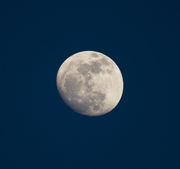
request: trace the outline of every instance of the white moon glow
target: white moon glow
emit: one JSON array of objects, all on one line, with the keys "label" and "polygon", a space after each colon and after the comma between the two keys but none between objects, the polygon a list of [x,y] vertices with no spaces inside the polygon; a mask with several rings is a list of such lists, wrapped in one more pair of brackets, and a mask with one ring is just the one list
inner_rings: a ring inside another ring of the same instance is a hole
[{"label": "white moon glow", "polygon": [[96,116],[105,114],[109,112],[114,109],[119,102],[121,98],[123,91],[123,80],[122,75],[120,70],[113,60],[107,56],[99,52],[91,51],[84,51],[75,54],[66,59],[60,67],[57,74],[57,87],[60,94],[65,103],[71,107],[74,111],[84,115],[92,116]]}]

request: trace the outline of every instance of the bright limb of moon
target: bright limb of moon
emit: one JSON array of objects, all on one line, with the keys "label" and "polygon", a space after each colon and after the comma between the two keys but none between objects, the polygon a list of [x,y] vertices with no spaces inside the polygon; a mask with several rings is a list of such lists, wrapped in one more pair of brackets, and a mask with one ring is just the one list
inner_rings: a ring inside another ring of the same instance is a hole
[{"label": "bright limb of moon", "polygon": [[56,80],[57,82],[57,87],[60,94],[65,103],[71,107],[75,112],[85,115],[92,116],[96,116],[105,114],[111,111],[116,107],[120,100],[122,96],[123,90],[123,80],[122,75],[120,70],[113,60],[107,56],[99,52],[91,51],[82,51],[84,52],[79,52],[73,55],[66,59],[60,67],[58,71]]}]

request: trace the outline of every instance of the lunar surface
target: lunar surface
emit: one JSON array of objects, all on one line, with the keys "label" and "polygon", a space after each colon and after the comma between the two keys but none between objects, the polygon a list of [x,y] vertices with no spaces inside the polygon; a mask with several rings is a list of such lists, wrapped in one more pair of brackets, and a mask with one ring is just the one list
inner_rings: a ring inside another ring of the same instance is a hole
[{"label": "lunar surface", "polygon": [[66,59],[60,67],[57,74],[57,87],[60,94],[65,103],[71,107],[75,112],[85,115],[90,116],[96,116],[103,115],[111,111],[116,107],[120,100],[122,96],[123,90],[123,80],[122,75],[120,70],[113,60],[107,56],[99,52],[91,51],[84,51],[75,54]]}]

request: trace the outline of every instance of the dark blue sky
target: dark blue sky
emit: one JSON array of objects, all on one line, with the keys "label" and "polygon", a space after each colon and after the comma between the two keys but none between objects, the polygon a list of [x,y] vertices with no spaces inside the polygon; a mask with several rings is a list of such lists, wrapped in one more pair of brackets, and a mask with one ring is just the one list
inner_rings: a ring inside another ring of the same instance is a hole
[{"label": "dark blue sky", "polygon": [[[103,169],[175,169],[179,167],[176,162],[177,158],[175,153],[171,154],[169,127],[169,67],[172,57],[177,55],[177,35],[179,30],[178,9],[176,2],[156,1],[137,1],[120,2],[112,8],[112,4],[104,6],[99,4],[82,7],[75,3],[68,7],[62,7],[59,1],[47,2],[41,1],[35,3],[23,1],[19,2],[14,1],[2,5],[1,16],[1,49],[0,54],[2,59],[1,70],[4,79],[2,91],[3,101],[0,123],[1,134],[0,143],[0,169]],[[99,117],[92,118],[76,114],[64,104],[59,95],[56,86],[56,75],[59,67],[66,58],[75,53],[83,50],[92,50],[101,52],[112,58],[121,69],[124,80],[124,91],[122,99],[116,108],[109,114]]]}]

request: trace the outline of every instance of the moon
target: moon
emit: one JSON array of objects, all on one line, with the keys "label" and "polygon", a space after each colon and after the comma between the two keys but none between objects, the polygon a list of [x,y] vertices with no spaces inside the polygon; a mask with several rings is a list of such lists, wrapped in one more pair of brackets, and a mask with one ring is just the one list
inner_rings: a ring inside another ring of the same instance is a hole
[{"label": "moon", "polygon": [[76,112],[83,115],[92,116],[98,116],[103,115],[111,111],[116,107],[120,100],[122,96],[123,90],[123,80],[122,75],[120,70],[114,61],[109,57],[99,52],[93,51],[83,51],[72,55],[63,62],[59,69],[57,73],[56,81],[58,90],[62,98],[67,105]]}]

